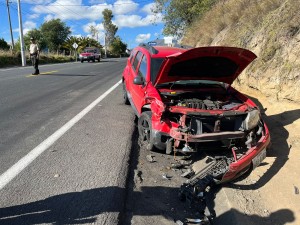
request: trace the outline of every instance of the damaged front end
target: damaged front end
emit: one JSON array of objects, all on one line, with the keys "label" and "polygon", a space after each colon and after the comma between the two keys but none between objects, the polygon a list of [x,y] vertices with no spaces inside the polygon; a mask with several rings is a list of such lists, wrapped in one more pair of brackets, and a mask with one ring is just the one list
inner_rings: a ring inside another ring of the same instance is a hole
[{"label": "damaged front end", "polygon": [[[165,148],[167,154],[180,152],[186,154],[192,153],[198,155],[198,161],[204,162],[208,161],[213,162],[212,168],[203,174],[202,177],[209,176],[213,176],[216,183],[219,183],[234,179],[252,168],[256,167],[266,157],[266,148],[270,141],[268,129],[262,120],[258,109],[249,99],[245,102],[236,97],[213,94],[206,93],[202,95],[198,93],[190,92],[183,92],[179,93],[171,92],[161,92],[164,102],[156,100],[151,103],[152,117],[152,130],[155,145],[161,149]],[[195,177],[200,172],[205,171],[206,163],[203,163],[203,168],[193,172]],[[208,156],[211,160],[207,160]],[[198,163],[195,160],[194,164]]]}]

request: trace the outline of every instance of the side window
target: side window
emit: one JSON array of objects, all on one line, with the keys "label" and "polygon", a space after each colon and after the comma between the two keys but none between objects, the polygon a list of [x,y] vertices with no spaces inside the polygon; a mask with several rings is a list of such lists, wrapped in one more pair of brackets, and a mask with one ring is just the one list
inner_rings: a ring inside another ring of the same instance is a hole
[{"label": "side window", "polygon": [[142,53],[140,52],[139,51],[134,59],[133,63],[132,63],[134,70],[136,70],[138,66],[140,60],[142,56]]},{"label": "side window", "polygon": [[133,64],[133,60],[135,56],[136,52],[134,49],[131,53],[130,57],[130,61],[132,65]]},{"label": "side window", "polygon": [[145,55],[144,54],[140,64],[138,74],[139,76],[143,76],[145,79],[147,72],[147,59]]}]

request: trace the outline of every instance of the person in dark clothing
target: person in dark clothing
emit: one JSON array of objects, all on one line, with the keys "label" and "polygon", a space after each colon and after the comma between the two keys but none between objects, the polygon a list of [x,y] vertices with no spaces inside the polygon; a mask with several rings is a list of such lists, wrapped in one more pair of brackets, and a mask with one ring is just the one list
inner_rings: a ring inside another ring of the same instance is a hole
[{"label": "person in dark clothing", "polygon": [[33,74],[32,72],[32,75],[38,75],[39,73],[38,65],[39,61],[39,47],[36,42],[34,38],[32,36],[30,39],[31,42],[30,47],[30,58],[33,66],[35,70]]}]

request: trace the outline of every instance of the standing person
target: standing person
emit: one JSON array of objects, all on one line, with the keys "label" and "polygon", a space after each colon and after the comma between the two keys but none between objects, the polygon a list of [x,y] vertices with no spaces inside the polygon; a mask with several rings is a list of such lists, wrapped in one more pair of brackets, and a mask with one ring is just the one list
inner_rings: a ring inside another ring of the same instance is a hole
[{"label": "standing person", "polygon": [[30,58],[33,66],[35,70],[33,74],[32,72],[32,75],[38,75],[39,73],[38,65],[39,61],[39,48],[37,44],[36,43],[35,39],[32,36],[30,39],[31,44],[30,45]]}]

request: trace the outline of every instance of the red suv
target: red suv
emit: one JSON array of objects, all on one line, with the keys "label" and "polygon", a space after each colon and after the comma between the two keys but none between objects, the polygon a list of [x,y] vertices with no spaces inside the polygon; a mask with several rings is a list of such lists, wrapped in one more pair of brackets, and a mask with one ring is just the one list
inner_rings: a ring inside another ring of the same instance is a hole
[{"label": "red suv", "polygon": [[168,154],[180,152],[185,154],[196,152],[200,156],[200,160],[193,163],[193,175],[202,176],[211,175],[219,182],[231,180],[248,171],[252,170],[262,162],[266,156],[266,150],[270,142],[270,137],[268,129],[261,117],[259,109],[252,100],[236,90],[231,85],[241,72],[256,58],[255,54],[248,50],[234,47],[203,47],[188,49],[163,46],[153,46],[142,44],[132,51],[122,75],[125,104],[131,104],[138,118],[138,127],[140,139],[145,143],[148,150],[158,149],[163,150]]}]

